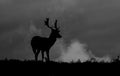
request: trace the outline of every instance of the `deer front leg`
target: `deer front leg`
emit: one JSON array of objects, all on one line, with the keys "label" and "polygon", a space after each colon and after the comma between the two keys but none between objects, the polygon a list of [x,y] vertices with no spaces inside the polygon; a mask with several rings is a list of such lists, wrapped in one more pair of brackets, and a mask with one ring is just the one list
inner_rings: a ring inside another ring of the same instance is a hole
[{"label": "deer front leg", "polygon": [[42,61],[44,61],[44,51],[41,51],[42,57]]},{"label": "deer front leg", "polygon": [[49,49],[46,53],[47,57],[47,61],[50,61],[49,54]]},{"label": "deer front leg", "polygon": [[38,61],[38,56],[39,55],[35,54],[35,61]]}]

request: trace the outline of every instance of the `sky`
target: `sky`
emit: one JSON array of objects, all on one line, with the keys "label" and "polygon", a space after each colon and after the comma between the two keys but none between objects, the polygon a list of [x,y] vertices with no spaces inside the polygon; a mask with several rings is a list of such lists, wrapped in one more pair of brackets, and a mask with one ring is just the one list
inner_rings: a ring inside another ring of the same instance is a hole
[{"label": "sky", "polygon": [[[48,37],[50,33],[50,30],[46,27],[45,27],[43,22],[46,17],[49,17],[51,20],[51,25],[55,19],[58,19],[58,23],[61,27],[61,33],[63,37],[62,39],[64,42],[65,47],[68,47],[72,45],[70,40],[76,40],[82,44],[86,44],[87,46],[95,56],[102,57],[108,55],[112,57],[114,57],[120,54],[120,34],[119,36],[120,30],[120,20],[120,1],[118,0],[0,0],[0,59],[2,59],[6,57],[9,58],[29,59],[33,58],[33,53],[31,49],[30,42],[32,36],[37,35]],[[61,55],[61,51],[56,47],[60,47],[59,45],[59,41],[57,41],[53,47],[51,48],[50,55],[52,59],[57,58]]]}]

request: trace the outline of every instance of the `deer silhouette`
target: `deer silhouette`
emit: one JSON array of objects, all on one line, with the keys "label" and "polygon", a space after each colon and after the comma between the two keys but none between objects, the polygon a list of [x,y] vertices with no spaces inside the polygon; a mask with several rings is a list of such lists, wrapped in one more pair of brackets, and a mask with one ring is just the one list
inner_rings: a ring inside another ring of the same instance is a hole
[{"label": "deer silhouette", "polygon": [[[47,59],[48,62],[50,60],[49,55],[49,51],[52,46],[53,46],[57,39],[57,38],[61,38],[62,37],[59,32],[61,31],[59,29],[61,28],[57,26],[57,20],[55,20],[54,26],[50,27],[49,22],[49,18],[46,18],[45,22],[44,20],[45,26],[47,26],[51,31],[51,32],[49,36],[50,37],[45,37],[35,36],[32,38],[31,43],[32,49],[35,56],[35,61],[38,61],[38,56],[41,51],[42,58],[42,62],[44,59],[46,60]],[[44,55],[44,54],[45,52],[46,54],[46,59]]]}]

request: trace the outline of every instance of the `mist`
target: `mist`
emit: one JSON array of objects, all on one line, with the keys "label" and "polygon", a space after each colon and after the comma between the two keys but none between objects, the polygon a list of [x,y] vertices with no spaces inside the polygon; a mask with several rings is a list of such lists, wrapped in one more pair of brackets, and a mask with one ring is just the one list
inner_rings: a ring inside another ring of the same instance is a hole
[{"label": "mist", "polygon": [[[111,62],[112,60],[112,58],[108,55],[106,55],[102,57],[98,57],[94,55],[90,49],[88,51],[87,47],[88,48],[86,44],[84,44],[79,41],[74,39],[75,40],[72,40],[70,45],[69,46],[65,46],[65,44],[62,40],[62,43],[61,41],[59,47],[61,52],[60,57],[59,57],[54,61],[63,62],[67,62],[69,63],[74,62],[85,62],[89,61],[94,62]],[[92,60],[93,59],[95,60]]]}]

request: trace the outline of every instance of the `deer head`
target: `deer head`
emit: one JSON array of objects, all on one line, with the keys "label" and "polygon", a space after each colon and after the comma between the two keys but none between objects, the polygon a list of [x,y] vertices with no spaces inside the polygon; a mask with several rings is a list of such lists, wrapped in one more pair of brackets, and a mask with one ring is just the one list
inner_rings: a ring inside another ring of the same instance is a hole
[{"label": "deer head", "polygon": [[60,34],[60,27],[57,26],[57,22],[58,22],[56,19],[53,27],[50,27],[49,22],[49,18],[46,18],[45,23],[46,26],[51,29],[51,33],[50,37],[52,37],[61,38],[62,36]]}]

